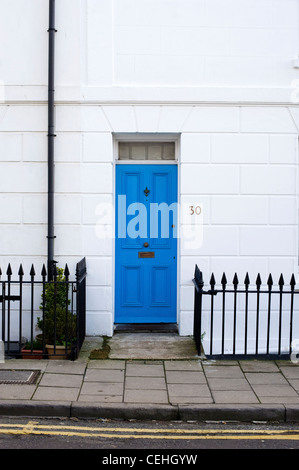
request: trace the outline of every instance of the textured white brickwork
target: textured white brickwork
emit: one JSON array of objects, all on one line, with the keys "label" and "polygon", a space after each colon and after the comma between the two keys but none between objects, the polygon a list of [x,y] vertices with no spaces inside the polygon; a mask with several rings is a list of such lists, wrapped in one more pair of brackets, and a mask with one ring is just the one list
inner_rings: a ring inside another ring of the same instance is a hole
[{"label": "textured white brickwork", "polygon": [[[218,283],[224,270],[230,283],[235,272],[239,272],[242,282],[247,271],[253,280],[260,271],[263,282],[270,271],[276,281],[282,271],[286,278],[298,270],[298,147],[299,112],[295,102],[299,72],[293,65],[298,53],[299,10],[297,0],[76,0],[60,0],[57,4],[56,45],[55,196],[55,257],[62,266],[67,262],[72,273],[79,258],[86,255],[88,272],[87,301],[87,334],[112,334],[114,313],[114,183],[116,148],[113,138],[129,133],[133,136],[147,134],[147,141],[166,133],[176,139],[179,174],[179,200],[184,211],[191,205],[201,205],[199,240],[192,244],[188,238],[192,226],[190,217],[182,212],[179,250],[178,275],[178,321],[181,334],[192,334],[193,286],[191,282],[196,262],[205,275],[206,282],[213,271]],[[15,273],[21,261],[28,273],[33,262],[39,270],[47,258],[47,80],[48,0],[1,0],[0,41],[8,46],[1,49],[0,82],[4,84],[0,105],[0,266],[4,272],[9,261]]]}]

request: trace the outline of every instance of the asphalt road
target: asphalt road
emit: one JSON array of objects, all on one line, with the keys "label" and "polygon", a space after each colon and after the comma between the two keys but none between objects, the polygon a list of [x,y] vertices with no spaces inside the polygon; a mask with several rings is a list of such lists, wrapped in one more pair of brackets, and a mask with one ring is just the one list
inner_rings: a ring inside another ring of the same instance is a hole
[{"label": "asphalt road", "polygon": [[97,450],[98,459],[100,463],[113,466],[120,464],[133,468],[143,465],[179,465],[187,463],[191,465],[198,463],[200,457],[199,450],[206,449],[299,449],[299,425],[295,424],[255,423],[248,424],[231,422],[211,423],[167,421],[160,422],[154,421],[142,422],[138,421],[52,419],[0,418],[0,449],[5,450],[68,449],[89,449]]}]

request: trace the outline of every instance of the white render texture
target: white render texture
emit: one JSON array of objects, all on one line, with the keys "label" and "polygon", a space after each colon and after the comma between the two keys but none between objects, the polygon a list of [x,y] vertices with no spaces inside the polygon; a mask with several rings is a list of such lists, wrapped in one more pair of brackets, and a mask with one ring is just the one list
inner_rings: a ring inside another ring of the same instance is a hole
[{"label": "white render texture", "polygon": [[[252,280],[260,271],[263,282],[271,271],[275,282],[282,271],[288,280],[292,272],[298,273],[298,144],[299,112],[297,107],[299,72],[293,65],[298,54],[299,12],[297,0],[59,0],[56,10],[56,41],[55,236],[55,257],[61,265],[68,263],[72,273],[81,256],[86,256],[88,273],[87,302],[87,333],[112,335],[113,331],[114,265],[114,188],[115,154],[114,137],[130,133],[133,138],[143,133],[153,140],[165,132],[178,138],[179,200],[185,210],[190,204],[202,207],[200,238],[195,245],[182,237],[179,244],[178,291],[178,321],[181,335],[192,334],[194,264],[198,264],[207,282],[214,271],[218,283],[224,270],[230,283],[236,271],[243,282],[247,270]],[[32,262],[38,271],[46,260],[47,240],[47,86],[48,0],[1,0],[0,37],[2,47],[0,68],[0,157],[0,219],[1,241],[0,266],[4,272],[9,261],[15,274],[21,261],[28,273]],[[188,234],[192,221],[182,212],[181,235]]]}]

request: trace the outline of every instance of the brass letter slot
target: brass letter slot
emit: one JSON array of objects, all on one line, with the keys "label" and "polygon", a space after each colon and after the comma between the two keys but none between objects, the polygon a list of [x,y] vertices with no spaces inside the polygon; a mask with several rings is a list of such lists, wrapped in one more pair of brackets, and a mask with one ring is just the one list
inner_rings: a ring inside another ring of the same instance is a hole
[{"label": "brass letter slot", "polygon": [[138,252],[138,257],[141,258],[155,258],[155,252]]}]

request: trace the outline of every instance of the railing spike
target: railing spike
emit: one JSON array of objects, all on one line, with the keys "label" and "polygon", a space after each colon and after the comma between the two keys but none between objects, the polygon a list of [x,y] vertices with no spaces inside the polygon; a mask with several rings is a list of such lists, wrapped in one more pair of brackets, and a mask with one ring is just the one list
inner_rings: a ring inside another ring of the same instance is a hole
[{"label": "railing spike", "polygon": [[45,264],[44,263],[42,269],[41,274],[44,278],[45,277],[47,276],[47,272]]},{"label": "railing spike", "polygon": [[216,283],[214,273],[212,273],[210,280],[210,285],[213,290],[214,288]]},{"label": "railing spike", "polygon": [[244,281],[245,286],[248,287],[250,283],[250,281],[249,276],[247,271]]},{"label": "railing spike", "polygon": [[273,285],[273,281],[271,273],[270,272],[268,279],[267,284],[269,287]]},{"label": "railing spike", "polygon": [[281,274],[279,280],[278,285],[279,283],[280,288],[282,288],[284,284],[284,281],[283,274]]},{"label": "railing spike", "polygon": [[196,283],[197,283],[202,289],[204,284],[203,277],[202,273],[196,264],[195,268],[194,277]]},{"label": "railing spike", "polygon": [[221,284],[224,286],[226,286],[227,282],[227,279],[225,273],[223,273],[221,280]]},{"label": "railing spike", "polygon": [[36,273],[35,272],[34,265],[32,264],[30,272],[30,276],[33,276],[31,277],[35,276]]},{"label": "railing spike", "polygon": [[6,276],[11,276],[12,274],[12,269],[10,263],[9,263],[6,274],[8,275]]},{"label": "railing spike", "polygon": [[69,269],[67,264],[66,263],[64,273],[65,277],[69,277],[70,273]]},{"label": "railing spike", "polygon": [[260,287],[262,283],[260,274],[258,273],[256,280],[256,284],[258,288]]},{"label": "railing spike", "polygon": [[290,282],[290,284],[292,288],[293,290],[296,284],[296,282],[294,274],[292,274]]},{"label": "railing spike", "polygon": [[233,279],[233,284],[236,290],[238,283],[239,285],[239,282],[238,277],[236,272]]},{"label": "railing spike", "polygon": [[24,273],[23,269],[22,264],[20,264],[19,271],[18,270],[18,274],[21,278],[24,274]]}]

